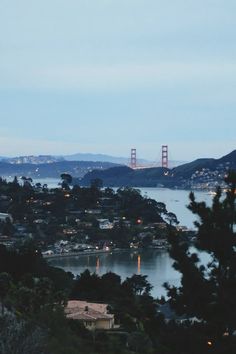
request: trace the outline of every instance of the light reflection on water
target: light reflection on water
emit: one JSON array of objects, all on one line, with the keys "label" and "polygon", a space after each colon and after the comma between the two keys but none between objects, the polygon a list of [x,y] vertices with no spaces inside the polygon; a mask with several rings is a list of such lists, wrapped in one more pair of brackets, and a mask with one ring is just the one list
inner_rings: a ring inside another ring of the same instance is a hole
[{"label": "light reflection on water", "polygon": [[72,272],[74,275],[78,275],[86,269],[89,269],[92,273],[94,272],[101,276],[101,275],[111,271],[121,276],[122,280],[135,274],[148,275],[148,280],[153,286],[152,295],[156,297],[157,296],[165,295],[165,290],[162,285],[167,281],[173,285],[179,285],[180,281],[180,274],[172,268],[173,261],[169,256],[168,252],[156,250],[143,250],[135,252],[126,251],[119,253],[114,253],[95,255],[89,255],[54,259],[49,262],[54,266],[62,267],[66,271]]},{"label": "light reflection on water", "polygon": [[[124,251],[120,253],[109,253],[97,255],[83,255],[75,257],[58,258],[50,261],[51,265],[63,268],[66,271],[71,272],[75,275],[78,275],[86,269],[93,273],[96,273],[100,276],[108,272],[113,272],[121,276],[121,279],[124,280],[134,274],[148,275],[148,281],[153,285],[152,296],[157,297],[165,296],[166,292],[163,286],[163,282],[167,282],[171,285],[178,286],[180,283],[181,275],[173,267],[174,260],[170,258],[168,251],[154,250],[141,250],[137,251]],[[198,253],[201,264],[205,265],[210,261],[210,256],[203,252],[202,253]],[[195,252],[195,248],[190,248],[191,253]]]}]

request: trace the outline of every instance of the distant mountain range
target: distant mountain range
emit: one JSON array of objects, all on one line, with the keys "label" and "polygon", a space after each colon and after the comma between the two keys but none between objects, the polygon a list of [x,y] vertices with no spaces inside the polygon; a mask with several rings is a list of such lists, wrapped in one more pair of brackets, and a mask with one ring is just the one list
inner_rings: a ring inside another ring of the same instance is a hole
[{"label": "distant mountain range", "polygon": [[[177,167],[170,169],[158,167],[136,169],[134,170],[124,165],[101,161],[66,161],[65,158],[79,158],[81,154],[61,157],[48,156],[42,155],[37,157],[33,156],[8,159],[4,158],[0,163],[0,176],[24,176],[34,178],[58,178],[60,174],[65,172],[71,174],[80,185],[89,185],[91,181],[96,178],[102,179],[105,186],[157,187],[155,186],[174,188],[213,188],[217,185],[222,183],[225,175],[229,169],[236,169],[236,149],[229,154],[218,159],[208,158],[198,159],[192,162],[183,164]],[[104,159],[111,158],[107,155],[83,154],[83,158]],[[116,161],[124,161],[123,158],[116,158]],[[32,163],[24,163],[24,161],[29,161]]]},{"label": "distant mountain range", "polygon": [[160,167],[154,168],[138,169],[134,170],[125,166],[116,167],[103,171],[92,171],[85,175],[80,182],[83,185],[89,185],[91,181],[96,178],[102,179],[105,186],[114,186],[151,187],[158,187],[156,186],[174,188],[214,188],[215,186],[223,183],[225,175],[229,169],[236,169],[236,149],[233,152],[219,159],[208,158],[198,159],[192,162],[184,164],[173,169],[161,168]]},{"label": "distant mountain range", "polygon": [[[91,161],[98,162],[96,161],[105,162],[110,162],[124,165],[130,162],[129,161],[127,158],[121,157],[116,157],[104,154],[100,154],[84,153],[76,153],[78,154],[67,155],[63,156],[64,159],[68,161]],[[143,160],[142,159],[143,163],[145,161],[146,163],[149,161]]]}]

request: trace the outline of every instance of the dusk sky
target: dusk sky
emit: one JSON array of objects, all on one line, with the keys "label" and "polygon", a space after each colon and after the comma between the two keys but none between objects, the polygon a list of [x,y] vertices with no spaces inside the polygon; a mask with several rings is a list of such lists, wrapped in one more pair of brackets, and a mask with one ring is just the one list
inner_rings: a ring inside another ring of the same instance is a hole
[{"label": "dusk sky", "polygon": [[161,144],[168,144],[171,160],[190,160],[200,157],[220,157],[236,148],[236,0],[50,0],[0,0],[0,156],[14,156],[34,154],[65,154],[81,152],[102,153],[118,156],[129,156],[131,147],[137,147],[138,156],[154,160],[160,159]]}]

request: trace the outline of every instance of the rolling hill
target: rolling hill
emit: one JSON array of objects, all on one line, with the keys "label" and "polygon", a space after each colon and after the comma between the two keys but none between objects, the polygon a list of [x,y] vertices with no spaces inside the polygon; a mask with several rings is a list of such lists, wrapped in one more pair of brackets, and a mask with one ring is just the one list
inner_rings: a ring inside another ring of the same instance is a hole
[{"label": "rolling hill", "polygon": [[133,169],[126,167],[117,167],[102,171],[95,170],[85,175],[80,182],[83,185],[89,185],[91,181],[96,178],[102,179],[105,186],[114,186],[151,187],[162,186],[172,188],[174,187],[179,188],[196,188],[207,187],[212,188],[223,181],[225,175],[229,169],[236,169],[236,149],[230,153],[218,159],[206,158],[198,159],[192,162],[184,164],[172,169],[164,169],[159,167],[133,170]]},{"label": "rolling hill", "polygon": [[87,173],[95,169],[97,170],[101,170],[113,167],[118,165],[112,163],[106,162],[77,161],[60,161],[58,162],[47,163],[41,164],[22,164],[24,163],[18,164],[8,163],[4,162],[0,162],[0,176],[5,177],[12,176],[24,176],[34,178],[58,178],[61,174],[65,172],[70,174],[75,177],[81,178]]}]

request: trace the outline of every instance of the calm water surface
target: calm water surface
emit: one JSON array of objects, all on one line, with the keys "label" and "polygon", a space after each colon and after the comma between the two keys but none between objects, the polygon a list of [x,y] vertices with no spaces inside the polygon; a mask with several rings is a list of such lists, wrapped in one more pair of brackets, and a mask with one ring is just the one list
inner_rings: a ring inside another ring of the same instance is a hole
[{"label": "calm water surface", "polygon": [[74,257],[51,259],[50,264],[64,269],[66,271],[71,271],[75,276],[87,269],[100,275],[101,275],[110,271],[119,274],[123,280],[127,277],[137,274],[148,275],[148,280],[153,286],[152,295],[156,297],[158,296],[165,295],[165,290],[162,285],[167,281],[173,285],[179,285],[180,281],[180,274],[172,268],[173,261],[169,256],[168,252],[156,250],[142,250],[144,251],[134,252],[126,251],[119,253],[113,253],[97,255],[86,255]]},{"label": "calm water surface", "polygon": [[[197,216],[192,214],[190,210],[187,209],[187,205],[189,204],[189,195],[190,191],[184,190],[175,190],[164,188],[140,188],[142,195],[146,195],[148,197],[156,200],[160,202],[164,202],[166,205],[168,211],[175,213],[181,225],[185,225],[189,228],[194,228],[194,222],[197,218]],[[207,205],[211,205],[212,197],[208,192],[200,191],[194,191],[195,196],[197,201],[205,201]]]},{"label": "calm water surface", "polygon": [[[135,274],[148,275],[148,281],[153,285],[152,294],[155,297],[165,296],[166,292],[163,286],[164,281],[172,285],[178,286],[180,283],[180,275],[172,266],[174,261],[170,257],[168,251],[152,250],[141,250],[136,252],[126,251],[119,253],[111,253],[96,255],[84,255],[73,257],[52,259],[50,262],[51,265],[62,268],[66,271],[72,272],[74,275],[78,275],[86,269],[89,269],[92,273],[94,272],[100,276],[110,271],[119,274],[123,280]],[[206,253],[201,253],[200,257],[202,264],[206,264],[211,259]]]}]

